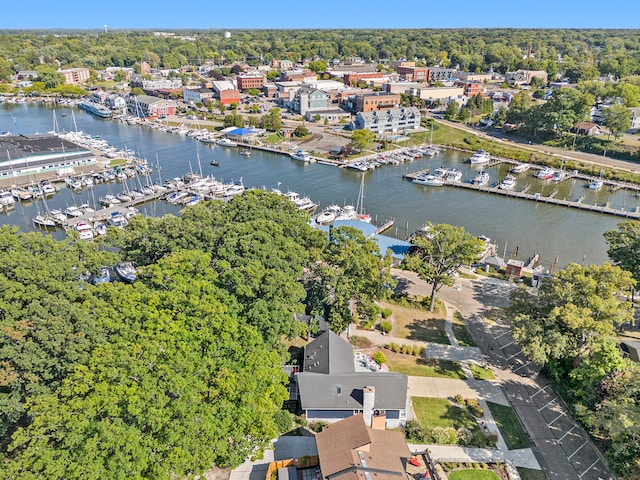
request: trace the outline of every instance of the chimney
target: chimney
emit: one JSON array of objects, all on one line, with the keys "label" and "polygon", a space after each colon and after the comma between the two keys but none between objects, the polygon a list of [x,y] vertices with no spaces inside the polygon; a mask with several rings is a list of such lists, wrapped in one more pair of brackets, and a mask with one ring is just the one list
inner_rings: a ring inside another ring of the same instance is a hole
[{"label": "chimney", "polygon": [[367,427],[372,427],[372,419],[374,410],[375,394],[375,387],[371,386],[367,386],[363,388],[363,415],[364,421]]}]

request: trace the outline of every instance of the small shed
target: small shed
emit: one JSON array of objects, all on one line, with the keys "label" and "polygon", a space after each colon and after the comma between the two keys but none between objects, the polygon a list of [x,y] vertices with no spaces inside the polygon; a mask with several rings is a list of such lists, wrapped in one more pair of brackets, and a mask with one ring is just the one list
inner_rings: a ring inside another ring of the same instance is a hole
[{"label": "small shed", "polygon": [[520,278],[522,277],[524,268],[524,262],[519,260],[513,259],[509,259],[506,264],[506,272],[505,272],[507,276],[514,276]]},{"label": "small shed", "polygon": [[491,268],[497,270],[495,271],[500,271],[505,265],[504,259],[503,258],[496,255],[492,255],[484,259],[481,263],[481,265],[485,266],[489,266]]}]

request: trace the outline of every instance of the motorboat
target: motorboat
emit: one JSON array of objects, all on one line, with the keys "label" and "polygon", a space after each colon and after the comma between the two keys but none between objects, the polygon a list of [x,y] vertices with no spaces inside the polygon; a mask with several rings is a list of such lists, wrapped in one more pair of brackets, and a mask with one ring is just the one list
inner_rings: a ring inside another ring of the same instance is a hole
[{"label": "motorboat", "polygon": [[449,171],[449,169],[445,167],[442,166],[437,168],[434,171],[434,175],[438,177],[445,178]]},{"label": "motorboat", "polygon": [[23,201],[27,201],[31,199],[32,198],[32,194],[27,190],[23,188],[19,187],[13,187],[10,191],[13,196],[16,200]]},{"label": "motorboat", "polygon": [[57,191],[56,187],[50,182],[45,180],[45,181],[40,182],[40,187],[44,194],[45,195],[52,195],[56,193]]},{"label": "motorboat", "polygon": [[10,192],[3,189],[1,190],[0,191],[0,206],[7,207],[12,206],[15,204],[15,200]]},{"label": "motorboat", "polygon": [[225,137],[218,140],[216,142],[217,145],[225,147],[237,147],[238,145],[237,143]]},{"label": "motorboat", "polygon": [[136,280],[137,277],[135,268],[131,262],[119,262],[115,265],[114,270],[118,278],[122,281],[127,283],[131,283]]},{"label": "motorboat", "polygon": [[471,184],[478,186],[483,186],[488,184],[490,180],[490,176],[487,172],[481,171],[471,180]]},{"label": "motorboat", "polygon": [[116,195],[116,196],[119,201],[120,199],[120,202],[128,202],[132,201],[132,199],[128,192],[121,192]]},{"label": "motorboat", "polygon": [[352,169],[358,171],[365,172],[369,170],[369,164],[365,162],[356,162],[347,165],[347,168]]},{"label": "motorboat", "polygon": [[216,160],[214,159],[210,161],[210,165],[215,166],[219,166],[219,162]]},{"label": "motorboat", "polygon": [[239,154],[244,156],[247,157],[251,156],[251,151],[248,149],[244,149],[240,151]]},{"label": "motorboat", "polygon": [[94,230],[97,235],[103,236],[107,234],[107,226],[103,222],[97,221],[96,221],[93,226]]},{"label": "motorboat", "polygon": [[552,178],[556,172],[552,169],[548,167],[544,167],[534,175],[537,178],[544,180],[548,180]]},{"label": "motorboat", "polygon": [[440,177],[433,175],[421,175],[416,177],[412,181],[412,183],[429,186],[444,186],[444,180]]},{"label": "motorboat", "polygon": [[604,186],[604,182],[600,179],[594,179],[588,184],[588,188],[592,190],[599,190]]},{"label": "motorboat", "polygon": [[44,193],[40,186],[36,184],[29,186],[29,191],[33,199],[34,198],[42,198],[44,195]]},{"label": "motorboat", "polygon": [[65,182],[68,188],[74,190],[78,190],[82,189],[82,181],[74,177],[65,177]]},{"label": "motorboat", "polygon": [[552,178],[552,181],[557,182],[559,182],[565,180],[567,177],[568,176],[566,172],[562,170],[558,170],[560,171],[555,172]]},{"label": "motorboat", "polygon": [[166,200],[170,203],[175,204],[179,204],[188,194],[188,192],[178,191],[169,194],[166,198]]},{"label": "motorboat", "polygon": [[356,210],[356,207],[352,205],[345,205],[342,209],[339,215],[336,216],[335,220],[354,220],[358,219],[359,216]]},{"label": "motorboat", "polygon": [[64,214],[68,216],[69,217],[79,217],[83,215],[83,213],[81,209],[76,206],[69,206],[64,210]]},{"label": "motorboat", "polygon": [[121,201],[113,195],[109,194],[108,194],[99,200],[100,204],[108,208],[114,205],[122,203],[121,202]]},{"label": "motorboat", "polygon": [[445,180],[452,182],[459,182],[462,178],[462,173],[459,169],[455,168],[451,168],[453,169],[448,170],[446,174],[445,175]]},{"label": "motorboat", "polygon": [[488,163],[491,159],[491,157],[489,153],[483,150],[479,150],[473,154],[469,159],[470,164],[481,164]]},{"label": "motorboat", "polygon": [[520,174],[524,173],[530,169],[530,164],[528,163],[520,163],[511,168],[510,172],[514,174]]},{"label": "motorboat", "polygon": [[88,223],[84,222],[79,222],[74,225],[74,230],[78,233],[80,240],[89,240],[94,238],[94,233],[92,227]]},{"label": "motorboat", "polygon": [[516,178],[512,175],[507,175],[498,186],[499,189],[506,190],[511,190],[515,187],[516,183]]},{"label": "motorboat", "polygon": [[337,205],[330,205],[316,217],[315,221],[319,224],[324,225],[332,223],[341,212],[343,210]]},{"label": "motorboat", "polygon": [[123,228],[127,226],[128,222],[124,216],[119,212],[112,212],[107,221],[108,224],[114,227],[119,228]]},{"label": "motorboat", "polygon": [[304,162],[311,162],[312,160],[311,156],[304,150],[300,149],[295,152],[290,154],[290,157],[296,160]]}]

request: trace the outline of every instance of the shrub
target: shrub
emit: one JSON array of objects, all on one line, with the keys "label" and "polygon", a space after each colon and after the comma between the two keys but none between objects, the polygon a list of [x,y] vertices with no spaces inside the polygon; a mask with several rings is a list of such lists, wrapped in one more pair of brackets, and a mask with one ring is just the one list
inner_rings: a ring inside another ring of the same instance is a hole
[{"label": "shrub", "polygon": [[484,412],[483,408],[479,405],[477,400],[475,399],[468,399],[465,401],[467,408],[472,415],[477,418],[481,418],[484,416]]},{"label": "shrub", "polygon": [[473,432],[465,427],[462,427],[457,430],[458,444],[464,446],[466,446],[471,445],[471,441],[473,437]]},{"label": "shrub", "polygon": [[391,345],[391,350],[395,353],[399,353],[401,349],[400,345],[393,343]]},{"label": "shrub", "polygon": [[418,443],[423,443],[425,440],[425,436],[423,428],[419,421],[415,420],[408,420],[404,426],[404,431],[406,439],[413,442]]},{"label": "shrub", "polygon": [[391,332],[393,327],[391,322],[389,321],[382,321],[380,324],[380,330],[385,333],[389,333]]},{"label": "shrub", "polygon": [[278,410],[274,416],[274,420],[279,432],[284,433],[288,432],[292,429],[293,425],[293,417],[291,413],[287,410]]},{"label": "shrub", "polygon": [[425,348],[418,345],[414,345],[412,351],[412,355],[415,356],[421,356],[422,353],[424,349]]},{"label": "shrub", "polygon": [[452,427],[445,427],[447,428],[439,427],[434,427],[431,432],[432,438],[433,436],[434,443],[446,445],[453,445],[457,444],[458,439],[458,435],[456,430]]},{"label": "shrub", "polygon": [[372,343],[368,338],[354,335],[350,337],[350,342],[357,348],[368,348],[372,346]]},{"label": "shrub", "polygon": [[379,365],[381,365],[385,363],[386,361],[386,357],[384,354],[384,353],[378,351],[373,354],[373,360]]},{"label": "shrub", "polygon": [[389,319],[392,314],[392,310],[389,308],[385,308],[381,310],[381,314],[384,319]]},{"label": "shrub", "polygon": [[454,400],[457,404],[461,405],[464,405],[465,403],[464,399],[461,394],[457,394],[454,396]]},{"label": "shrub", "polygon": [[314,432],[318,433],[321,432],[324,427],[328,425],[328,423],[323,421],[315,421],[308,424],[309,429],[310,429]]},{"label": "shrub", "polygon": [[412,350],[412,347],[408,345],[402,345],[401,349],[401,353],[404,354],[410,354]]}]

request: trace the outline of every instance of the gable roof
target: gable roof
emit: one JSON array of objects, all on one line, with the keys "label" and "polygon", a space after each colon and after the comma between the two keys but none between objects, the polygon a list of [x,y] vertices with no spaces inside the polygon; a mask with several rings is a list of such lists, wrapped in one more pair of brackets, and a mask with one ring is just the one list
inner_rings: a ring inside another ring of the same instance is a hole
[{"label": "gable roof", "polygon": [[301,406],[305,410],[363,410],[363,388],[367,386],[375,387],[374,408],[376,410],[402,410],[406,408],[406,401],[408,378],[405,374],[382,372],[329,374],[302,372],[297,375]]},{"label": "gable roof", "polygon": [[347,342],[331,331],[327,330],[306,346],[304,352],[303,371],[324,374],[353,373],[355,371],[353,352],[352,346]]},{"label": "gable roof", "polygon": [[362,480],[369,477],[366,472],[374,473],[377,480],[402,480],[405,473],[405,467],[402,460],[412,456],[407,446],[402,433],[397,431],[372,430],[365,427],[363,416],[358,414],[324,428],[316,437],[320,466],[323,478],[328,479],[340,478],[342,480]]}]

